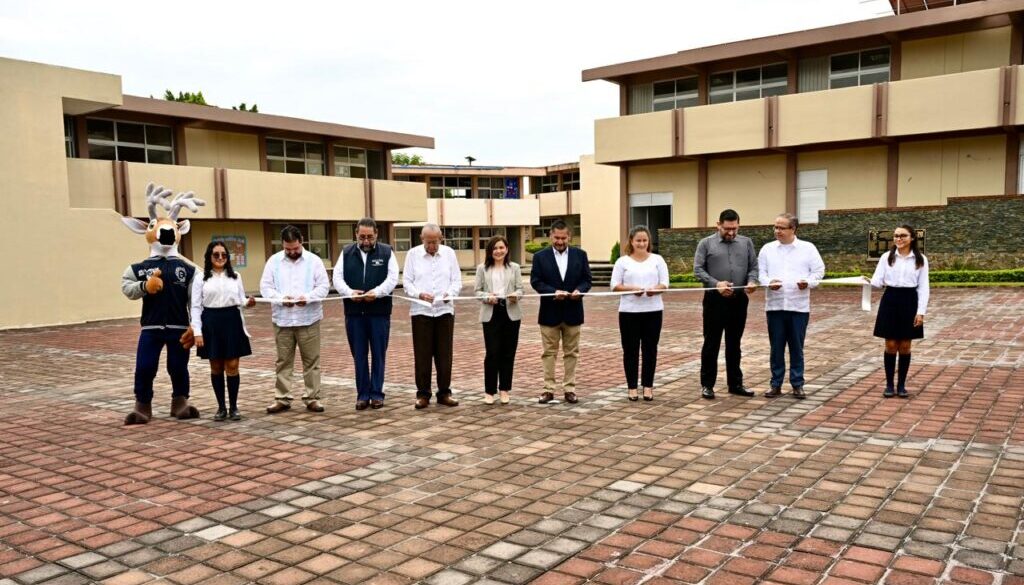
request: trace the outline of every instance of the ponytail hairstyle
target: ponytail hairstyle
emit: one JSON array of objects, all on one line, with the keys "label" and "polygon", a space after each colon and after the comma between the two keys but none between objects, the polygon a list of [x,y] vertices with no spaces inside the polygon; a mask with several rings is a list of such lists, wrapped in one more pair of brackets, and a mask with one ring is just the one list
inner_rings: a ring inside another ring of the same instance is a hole
[{"label": "ponytail hairstyle", "polygon": [[647,226],[642,224],[638,224],[631,229],[628,233],[627,240],[622,248],[626,256],[631,255],[634,250],[632,244],[633,238],[639,233],[645,233],[648,237],[649,242],[648,245],[648,252],[650,252],[652,244],[651,239],[651,233]]},{"label": "ponytail hairstyle", "polygon": [[[902,224],[897,228],[907,230],[910,236],[911,241],[910,246],[910,250],[915,258],[915,265],[917,269],[923,268],[924,262],[924,257],[919,250],[917,234],[913,227],[907,224]],[[894,242],[887,259],[889,266],[893,266],[897,252],[897,246]]]}]

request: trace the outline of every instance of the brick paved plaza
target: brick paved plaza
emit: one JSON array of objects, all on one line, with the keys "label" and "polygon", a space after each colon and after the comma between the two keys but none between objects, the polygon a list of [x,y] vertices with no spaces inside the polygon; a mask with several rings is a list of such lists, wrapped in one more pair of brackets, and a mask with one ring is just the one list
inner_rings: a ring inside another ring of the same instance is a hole
[{"label": "brick paved plaza", "polygon": [[164,371],[157,377],[156,421],[143,427],[121,425],[133,401],[131,384],[138,327],[135,319],[0,334],[0,583],[415,583],[807,583],[1024,583],[1024,289],[935,289],[924,340],[915,346],[908,401],[882,399],[881,342],[869,336],[874,317],[859,311],[859,290],[816,290],[807,350],[808,400],[760,398],[768,383],[767,342],[760,295],[753,302],[744,345],[746,382],[760,391],[752,400],[725,395],[712,403],[699,398],[700,302],[697,293],[669,297],[654,403],[625,399],[614,299],[588,299],[579,377],[580,404],[538,405],[536,399],[542,379],[535,304],[528,302],[511,406],[483,404],[482,335],[472,305],[459,307],[454,388],[462,406],[415,411],[407,306],[398,304],[392,335],[385,409],[355,412],[352,370],[338,303],[330,302],[324,327],[323,365],[327,413],[263,413],[272,398],[274,354],[267,306],[248,313],[256,354],[242,362],[242,422],[216,423],[206,363],[192,359],[193,398],[204,418],[186,423],[165,418],[171,390]]}]

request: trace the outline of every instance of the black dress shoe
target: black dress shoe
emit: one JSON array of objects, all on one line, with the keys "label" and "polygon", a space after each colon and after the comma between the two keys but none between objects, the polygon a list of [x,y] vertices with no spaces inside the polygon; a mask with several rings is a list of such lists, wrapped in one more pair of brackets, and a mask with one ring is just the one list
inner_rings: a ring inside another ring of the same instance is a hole
[{"label": "black dress shoe", "polygon": [[902,398],[905,399],[909,398],[908,391],[904,388],[898,388],[896,394],[898,398]]},{"label": "black dress shoe", "polygon": [[212,419],[219,422],[227,420],[227,411],[222,408],[218,409]]},{"label": "black dress shoe", "polygon": [[728,391],[730,394],[747,397],[754,397],[756,393],[744,387],[741,386],[736,388],[730,388]]},{"label": "black dress shoe", "polygon": [[806,394],[803,389],[803,387],[797,387],[793,389],[792,394],[794,398],[799,399],[806,399]]},{"label": "black dress shoe", "polygon": [[702,387],[701,394],[702,398],[710,400],[715,400],[715,393],[713,389],[708,387]]},{"label": "black dress shoe", "polygon": [[415,409],[426,409],[429,405],[429,398],[421,397],[417,399],[415,405]]},{"label": "black dress shoe", "polygon": [[378,409],[382,408],[384,404],[383,400],[371,400],[370,403],[370,407],[373,409]]},{"label": "black dress shoe", "polygon": [[355,409],[358,411],[366,410],[369,406],[369,401],[365,400],[357,400],[357,401],[355,405]]},{"label": "black dress shoe", "polygon": [[886,398],[891,398],[895,396],[895,390],[891,387],[886,387],[886,388],[883,393],[883,397]]},{"label": "black dress shoe", "polygon": [[234,408],[229,411],[229,419],[232,421],[241,421],[242,417],[238,409]]},{"label": "black dress shoe", "polygon": [[[643,400],[646,401],[653,401],[654,397],[653,388],[649,388],[644,390],[643,395]],[[650,390],[650,394],[647,393],[648,390]]]}]

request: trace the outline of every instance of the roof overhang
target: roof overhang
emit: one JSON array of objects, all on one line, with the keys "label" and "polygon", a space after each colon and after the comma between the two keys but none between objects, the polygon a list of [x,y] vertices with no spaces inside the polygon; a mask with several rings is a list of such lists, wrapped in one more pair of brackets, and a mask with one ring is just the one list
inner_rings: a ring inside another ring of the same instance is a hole
[{"label": "roof overhang", "polygon": [[404,175],[463,176],[499,176],[503,177],[512,176],[543,176],[547,174],[545,168],[529,167],[478,167],[449,165],[392,165],[392,171],[394,175]]}]

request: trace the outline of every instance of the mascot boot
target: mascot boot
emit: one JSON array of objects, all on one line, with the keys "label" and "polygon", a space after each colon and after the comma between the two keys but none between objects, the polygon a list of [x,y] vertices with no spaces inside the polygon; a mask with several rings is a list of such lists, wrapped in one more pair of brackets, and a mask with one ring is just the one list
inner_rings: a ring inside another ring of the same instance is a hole
[{"label": "mascot boot", "polygon": [[152,408],[151,403],[144,403],[136,401],[133,411],[126,416],[124,423],[126,425],[147,424],[152,417]]},{"label": "mascot boot", "polygon": [[180,420],[199,418],[200,414],[197,408],[191,405],[187,397],[173,396],[170,409],[170,415]]}]

